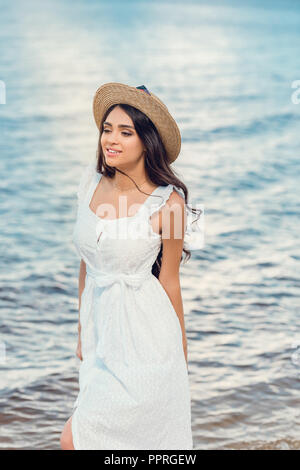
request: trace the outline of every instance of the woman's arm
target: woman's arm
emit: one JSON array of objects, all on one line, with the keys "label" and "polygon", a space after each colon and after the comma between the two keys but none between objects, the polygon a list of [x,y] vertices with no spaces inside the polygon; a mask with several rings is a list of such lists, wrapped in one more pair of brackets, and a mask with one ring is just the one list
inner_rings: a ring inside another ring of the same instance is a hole
[{"label": "woman's arm", "polygon": [[185,359],[187,363],[187,341],[185,329],[184,316],[183,304],[182,300],[180,283],[179,279],[172,279],[172,281],[168,280],[164,280],[163,277],[159,276],[159,279],[163,287],[170,299],[178,317],[180,324],[182,332],[182,341]]},{"label": "woman's arm", "polygon": [[79,310],[78,325],[78,331],[79,333],[81,329],[80,318],[80,312],[81,300],[81,296],[85,286],[86,270],[86,264],[83,259],[81,259],[79,273],[78,292],[79,307],[78,312]]},{"label": "woman's arm", "polygon": [[181,326],[183,347],[186,361],[187,363],[187,341],[185,329],[183,303],[182,301],[179,270],[183,247],[186,224],[185,213],[185,203],[182,197],[174,190],[162,212],[162,240],[163,246],[161,268],[159,276],[159,280],[170,299],[178,317]]}]

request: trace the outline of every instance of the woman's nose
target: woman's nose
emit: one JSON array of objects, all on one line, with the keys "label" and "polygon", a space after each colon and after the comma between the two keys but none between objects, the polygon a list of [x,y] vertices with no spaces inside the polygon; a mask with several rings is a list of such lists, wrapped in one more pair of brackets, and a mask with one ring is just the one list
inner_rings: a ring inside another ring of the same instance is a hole
[{"label": "woman's nose", "polygon": [[111,132],[107,138],[107,142],[111,143],[115,143],[118,142],[117,136],[115,135]]}]

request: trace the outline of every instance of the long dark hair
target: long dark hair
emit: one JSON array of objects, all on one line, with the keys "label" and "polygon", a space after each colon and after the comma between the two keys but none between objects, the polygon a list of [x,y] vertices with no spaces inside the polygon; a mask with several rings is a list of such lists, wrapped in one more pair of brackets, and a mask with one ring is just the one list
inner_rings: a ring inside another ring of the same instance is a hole
[{"label": "long dark hair", "polygon": [[[165,186],[172,184],[183,191],[186,206],[188,207],[188,190],[185,184],[176,176],[174,171],[171,167],[167,157],[167,153],[165,147],[155,126],[151,120],[142,112],[131,105],[121,103],[112,105],[106,112],[103,117],[102,121],[100,125],[99,138],[97,152],[97,172],[102,174],[110,178],[114,177],[116,170],[127,176],[133,181],[139,191],[150,196],[149,194],[141,190],[130,176],[117,168],[107,165],[103,153],[101,143],[101,136],[103,132],[103,123],[111,111],[117,106],[124,110],[128,116],[132,119],[135,129],[146,149],[145,158],[145,169],[148,177],[152,183],[158,186]],[[156,260],[152,267],[152,272],[158,279],[161,268],[162,249],[162,244]],[[183,248],[186,256],[184,262],[187,262],[191,256],[190,250]],[[193,213],[198,210],[194,208],[190,208]],[[199,215],[198,220],[203,210],[199,209]]]}]

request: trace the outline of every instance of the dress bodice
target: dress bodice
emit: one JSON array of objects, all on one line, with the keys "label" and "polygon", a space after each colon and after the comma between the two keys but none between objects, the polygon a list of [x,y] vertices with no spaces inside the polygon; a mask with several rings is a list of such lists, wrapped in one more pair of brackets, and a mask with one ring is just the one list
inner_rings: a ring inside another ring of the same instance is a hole
[{"label": "dress bodice", "polygon": [[[77,190],[78,204],[77,218],[73,233],[73,242],[80,257],[93,269],[118,273],[123,272],[134,273],[150,271],[160,250],[162,240],[161,235],[153,230],[150,220],[151,215],[163,207],[174,189],[183,197],[181,193],[174,185],[158,186],[138,209],[134,216],[111,219],[101,218],[90,209],[90,201],[102,175],[96,171],[96,163],[91,163],[85,168]],[[187,227],[184,240],[185,246],[190,249],[188,238],[191,225],[189,217],[187,217]],[[198,228],[198,237],[200,233]]]}]

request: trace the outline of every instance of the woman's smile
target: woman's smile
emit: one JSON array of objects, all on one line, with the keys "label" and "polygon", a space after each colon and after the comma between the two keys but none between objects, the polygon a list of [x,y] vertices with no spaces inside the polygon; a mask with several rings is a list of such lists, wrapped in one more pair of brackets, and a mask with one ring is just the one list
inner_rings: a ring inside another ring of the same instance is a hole
[{"label": "woman's smile", "polygon": [[120,151],[112,151],[108,149],[106,149],[106,153],[109,157],[110,156],[114,157],[120,154],[122,152]]}]

